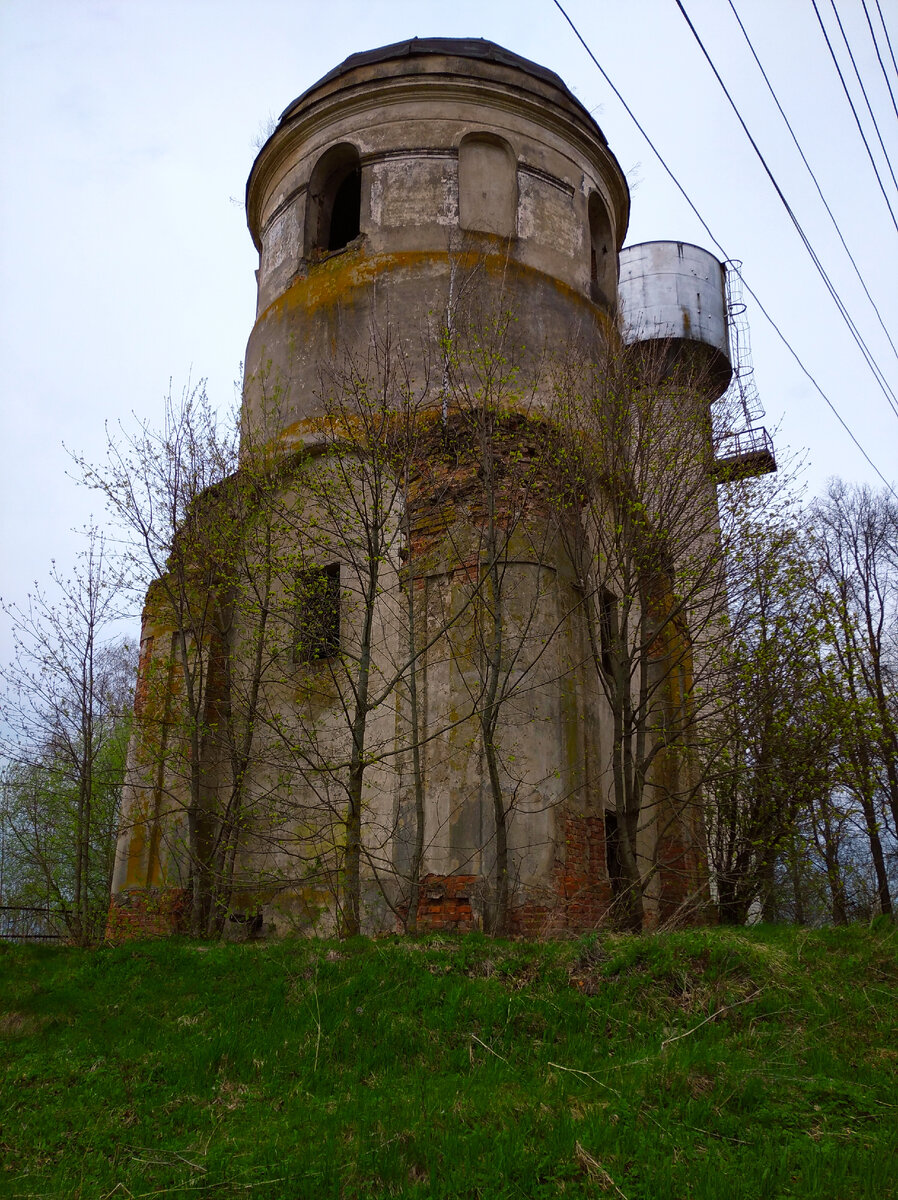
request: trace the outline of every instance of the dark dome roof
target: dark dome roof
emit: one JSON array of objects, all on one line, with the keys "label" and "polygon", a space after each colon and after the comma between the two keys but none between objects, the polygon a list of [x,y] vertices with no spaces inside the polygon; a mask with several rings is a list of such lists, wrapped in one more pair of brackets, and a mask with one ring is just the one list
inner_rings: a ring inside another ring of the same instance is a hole
[{"label": "dark dome roof", "polygon": [[281,114],[280,121],[284,121],[306,97],[323,85],[358,67],[392,60],[429,55],[445,55],[490,61],[521,70],[560,89],[581,108],[580,102],[570,92],[560,77],[554,72],[487,40],[460,38],[415,38],[351,55],[320,79],[292,102]]}]

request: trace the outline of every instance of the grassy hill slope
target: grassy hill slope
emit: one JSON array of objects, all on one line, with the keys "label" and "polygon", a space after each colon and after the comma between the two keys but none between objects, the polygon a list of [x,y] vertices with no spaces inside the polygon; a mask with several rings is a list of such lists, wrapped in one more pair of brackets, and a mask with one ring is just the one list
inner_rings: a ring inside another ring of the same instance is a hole
[{"label": "grassy hill slope", "polygon": [[897,1196],[898,1146],[898,934],[889,926],[811,932],[791,929],[705,930],[645,937],[599,936],[561,944],[503,943],[478,937],[234,945],[158,942],[95,950],[0,947],[0,1196],[72,1198],[287,1197],[623,1197],[627,1200],[760,1197],[877,1198]]}]

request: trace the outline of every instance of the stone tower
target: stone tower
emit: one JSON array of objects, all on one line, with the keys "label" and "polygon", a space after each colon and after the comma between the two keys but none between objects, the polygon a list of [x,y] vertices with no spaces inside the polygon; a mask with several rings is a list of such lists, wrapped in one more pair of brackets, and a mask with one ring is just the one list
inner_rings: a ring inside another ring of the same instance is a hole
[{"label": "stone tower", "polygon": [[[622,910],[648,925],[702,899],[705,879],[701,818],[685,734],[693,645],[682,612],[669,617],[677,548],[668,549],[665,568],[645,567],[633,600],[621,566],[600,548],[607,506],[587,480],[588,500],[568,488],[570,456],[592,436],[570,414],[590,389],[617,396],[608,379],[631,380],[636,405],[662,391],[667,428],[697,411],[702,447],[678,463],[670,432],[651,451],[713,504],[707,410],[729,376],[721,267],[699,250],[684,275],[709,272],[695,294],[720,310],[713,347],[691,327],[686,296],[680,329],[650,334],[663,349],[661,368],[629,354],[618,323],[619,254],[628,223],[629,193],[621,169],[596,123],[554,72],[479,40],[418,39],[351,56],[288,106],[251,168],[246,197],[249,229],[259,253],[257,314],[245,354],[244,467],[200,505],[213,514],[249,475],[258,498],[241,517],[251,584],[200,570],[217,617],[185,638],[176,596],[163,580],[151,590],[144,617],[138,713],[113,892],[111,928],[165,928],[192,907],[195,922],[276,931],[389,930],[405,924],[534,933],[591,928]],[[615,709],[632,711],[640,683],[623,649],[629,627],[649,628],[641,643],[644,694],[658,695],[640,728],[656,751],[644,755],[646,798],[629,813],[612,764],[623,744]],[[184,656],[188,656],[203,692],[185,719]],[[686,358],[693,373],[704,346],[714,365],[703,385],[677,370]],[[265,604],[242,603],[265,563]],[[235,769],[234,727],[251,734],[249,750]],[[650,420],[625,413],[627,448]],[[640,903],[629,904],[635,862]],[[713,517],[703,542],[713,559]]]}]

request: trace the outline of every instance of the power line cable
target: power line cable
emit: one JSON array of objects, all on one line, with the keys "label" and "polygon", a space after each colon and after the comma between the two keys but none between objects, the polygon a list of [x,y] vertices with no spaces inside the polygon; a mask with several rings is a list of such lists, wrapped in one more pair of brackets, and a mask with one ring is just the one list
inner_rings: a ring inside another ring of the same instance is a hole
[{"label": "power line cable", "polygon": [[897,232],[898,232],[898,221],[893,210],[884,186],[877,166],[840,67],[815,0],[810,0],[838,75],[872,166],[877,181]]},{"label": "power line cable", "polygon": [[834,0],[830,1],[835,17],[865,102],[894,185],[898,190],[898,184],[871,104],[840,17]]},{"label": "power line cable", "polygon": [[883,76],[892,104],[893,109],[898,118],[898,107],[880,50],[876,35],[868,9],[866,0],[861,0],[864,13]]},{"label": "power line cable", "polygon": [[818,180],[805,155],[792,126],[780,102],[732,0],[728,0],[729,5],[774,102],[784,121],[799,154],[814,184],[819,197],[828,215],[865,294],[894,353],[898,358],[898,349],[869,290],[858,266],[845,240],[837,220],[824,195]]},{"label": "power line cable", "polygon": [[885,20],[878,0],[876,0],[876,5],[889,51],[893,66],[898,75],[898,65],[885,22]]},{"label": "power line cable", "polygon": [[[630,118],[689,207],[725,261],[733,260],[715,236],[697,208],[634,113],[597,59],[562,5],[559,0],[552,0],[593,63]],[[789,352],[799,368],[829,408],[865,460],[889,491],[898,499],[898,494],[870,457],[838,410],[800,358],[755,292],[740,272],[743,285],[784,346]]]},{"label": "power line cable", "polygon": [[738,108],[685,9],[681,0],[674,0],[679,9],[742,127],[759,160],[810,256],[819,274],[894,413],[898,418],[898,400],[838,293],[804,231]]}]

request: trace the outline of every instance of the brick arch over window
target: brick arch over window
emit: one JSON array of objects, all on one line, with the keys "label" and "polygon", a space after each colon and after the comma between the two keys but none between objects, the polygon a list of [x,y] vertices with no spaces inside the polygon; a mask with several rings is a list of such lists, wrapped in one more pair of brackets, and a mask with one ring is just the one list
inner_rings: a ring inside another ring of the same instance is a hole
[{"label": "brick arch over window", "polygon": [[611,224],[607,209],[603,200],[597,192],[592,192],[589,197],[588,210],[590,257],[590,296],[594,303],[609,307],[613,304],[616,291],[616,259]]},{"label": "brick arch over window", "polygon": [[459,147],[459,222],[463,229],[496,234],[507,237],[515,235],[518,197],[516,158],[510,145],[499,137],[486,133],[474,133],[464,136]]},{"label": "brick arch over window", "polygon": [[312,173],[308,190],[305,249],[307,258],[341,249],[358,236],[360,229],[361,191],[361,169],[358,149],[350,143],[342,143],[328,149],[319,159]]}]

